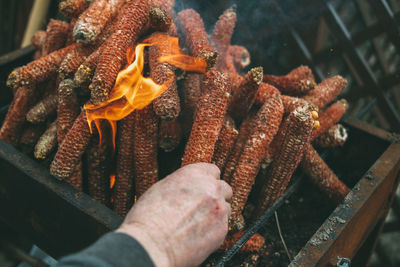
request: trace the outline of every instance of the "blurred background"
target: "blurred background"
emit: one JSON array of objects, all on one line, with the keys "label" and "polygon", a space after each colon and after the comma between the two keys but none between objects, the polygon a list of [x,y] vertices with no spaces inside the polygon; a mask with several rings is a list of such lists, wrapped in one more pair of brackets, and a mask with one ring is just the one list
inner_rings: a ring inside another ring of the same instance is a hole
[{"label": "blurred background", "polygon": [[[258,0],[235,1],[231,0],[176,0],[176,11],[192,7],[201,14],[208,32],[212,31],[213,26],[222,12],[232,5],[236,5],[238,19],[232,43],[245,46],[251,54],[251,63],[249,67],[263,66],[265,73],[281,75],[302,64],[311,67],[318,82],[337,73],[347,78],[349,86],[340,96],[350,101],[350,108],[346,116],[354,116],[375,126],[391,132],[400,132],[400,0]],[[16,1],[0,0],[0,33],[2,37],[0,44],[0,56],[22,47],[24,39],[28,41],[27,25],[33,21],[40,28],[44,28],[49,18],[62,18],[57,14],[58,1],[41,0],[43,1],[21,0]],[[397,196],[391,211],[371,264],[373,266],[400,266],[400,210],[400,200]],[[40,16],[29,18],[35,4],[40,6]]]}]

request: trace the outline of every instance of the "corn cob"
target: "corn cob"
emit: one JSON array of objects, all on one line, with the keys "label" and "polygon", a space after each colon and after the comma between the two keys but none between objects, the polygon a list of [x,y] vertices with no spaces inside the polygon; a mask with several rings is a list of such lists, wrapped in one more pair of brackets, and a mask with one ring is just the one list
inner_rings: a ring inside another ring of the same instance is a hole
[{"label": "corn cob", "polygon": [[152,28],[156,31],[166,32],[170,29],[172,22],[173,24],[171,14],[167,12],[164,8],[158,6],[154,6],[150,9],[149,16],[149,21]]},{"label": "corn cob", "polygon": [[316,86],[314,90],[310,91],[308,94],[303,97],[303,99],[313,104],[319,108],[322,108],[334,100],[347,85],[347,80],[338,75],[333,77],[326,79]]},{"label": "corn cob", "polygon": [[72,127],[68,132],[63,141],[59,146],[58,150],[50,167],[50,173],[54,176],[59,179],[63,179],[67,180],[73,173],[76,167],[80,162],[81,158],[87,147],[89,143],[91,135],[89,126],[86,117],[85,111],[82,111],[75,121]]},{"label": "corn cob", "polygon": [[275,200],[281,196],[290,180],[292,175],[300,161],[306,144],[309,140],[314,126],[314,120],[311,114],[311,111],[304,107],[298,107],[289,114],[279,131],[284,134],[279,150],[276,154],[268,172],[266,182],[263,187],[260,195],[257,215],[259,216],[265,209],[272,205]]},{"label": "corn cob", "polygon": [[313,140],[324,132],[326,131],[338,122],[346,111],[348,105],[346,100],[342,99],[334,103],[330,106],[324,111],[319,113],[319,118],[320,126],[317,128],[313,130],[311,141]]},{"label": "corn cob", "polygon": [[34,124],[45,122],[47,118],[56,113],[58,99],[57,98],[57,93],[53,92],[48,95],[39,102],[33,107],[30,109],[26,115],[26,120]]},{"label": "corn cob", "polygon": [[[46,56],[44,56],[37,60],[33,61],[26,65],[18,68],[13,71],[9,76],[7,82],[7,86],[14,88],[20,87],[22,85],[33,85],[40,82],[47,80],[57,71],[63,59],[67,53],[76,48],[77,44],[73,44],[71,45],[56,51]],[[34,88],[32,87],[24,87],[27,88]]]},{"label": "corn cob", "polygon": [[223,124],[217,141],[215,145],[214,156],[213,154],[212,162],[223,172],[227,159],[235,143],[238,133],[237,128],[236,130],[235,124],[232,118],[228,116],[226,116]]},{"label": "corn cob", "polygon": [[227,56],[231,57],[232,59],[231,61],[236,69],[238,71],[242,70],[250,64],[250,54],[246,48],[242,46],[236,45],[230,45],[228,49]]},{"label": "corn cob", "polygon": [[321,147],[329,147],[342,146],[345,142],[347,139],[348,135],[346,130],[342,124],[336,124],[330,128],[315,139],[314,142],[315,145]]},{"label": "corn cob", "polygon": [[60,65],[59,70],[58,69],[60,79],[64,79],[69,78],[73,75],[81,64],[86,58],[88,56],[95,50],[95,46],[83,46],[82,44],[78,44],[76,48],[76,49],[71,50],[64,58]]},{"label": "corn cob", "polygon": [[58,143],[61,144],[69,130],[73,125],[76,118],[80,112],[80,107],[77,96],[74,89],[75,86],[73,81],[70,79],[66,79],[61,81],[57,90],[58,97],[57,116],[57,133]]},{"label": "corn cob", "polygon": [[84,11],[89,5],[90,1],[84,0],[64,0],[59,3],[59,7],[58,7],[61,14],[70,19],[76,17]]},{"label": "corn cob", "polygon": [[35,158],[40,159],[46,159],[55,148],[57,144],[57,122],[55,121],[50,124],[50,125],[40,138],[34,149],[34,154]]},{"label": "corn cob", "polygon": [[301,166],[304,171],[311,180],[322,192],[326,194],[333,203],[337,205],[342,202],[345,197],[351,190],[342,182],[339,179],[319,155],[317,151],[313,148],[311,144],[306,144],[304,155],[301,164]]},{"label": "corn cob", "polygon": [[207,36],[202,19],[198,13],[192,9],[187,9],[178,13],[177,18],[177,23],[179,24],[180,28],[184,35],[186,43],[190,50],[193,56],[201,58],[207,61],[207,65],[208,69],[209,69],[215,65],[217,61],[218,55],[212,48],[208,40]]},{"label": "corn cob", "polygon": [[26,121],[26,114],[27,112],[35,102],[37,95],[31,84],[26,86],[19,87],[16,91],[3,124],[0,130],[0,139],[10,144],[15,146],[18,144],[24,122]]},{"label": "corn cob", "polygon": [[[78,68],[74,76],[74,81],[76,85],[76,86],[83,87],[86,85],[89,85],[91,79],[95,71],[97,62],[102,50],[103,46],[101,46],[98,48],[91,54],[86,58]],[[105,43],[102,44],[105,45]]]},{"label": "corn cob", "polygon": [[182,166],[193,163],[204,162],[211,162],[214,151],[214,147],[221,129],[226,112],[230,93],[230,89],[228,85],[227,77],[222,73],[215,70],[211,70],[206,73],[202,85],[202,93],[197,107],[193,125],[185,150],[182,160]]},{"label": "corn cob", "polygon": [[215,50],[218,52],[219,56],[217,67],[219,70],[219,66],[224,64],[226,54],[227,54],[228,50],[231,40],[236,22],[236,6],[234,5],[228,9],[224,11],[224,12],[219,18],[215,25],[213,32],[210,38],[212,44]]},{"label": "corn cob", "polygon": [[231,178],[243,149],[244,146],[252,127],[255,122],[256,118],[256,113],[253,111],[251,109],[247,116],[243,121],[240,127],[239,131],[238,136],[230,154],[226,162],[225,169],[222,176],[224,181],[228,183],[230,183]]},{"label": "corn cob", "polygon": [[88,43],[93,43],[97,38],[105,27],[107,23],[116,13],[123,4],[124,0],[115,0],[111,1],[103,0],[94,0],[90,5],[79,17],[76,23],[74,28],[73,33],[75,37],[79,42]]},{"label": "corn cob", "polygon": [[235,86],[232,92],[232,98],[229,104],[228,109],[229,113],[235,118],[243,118],[244,114],[246,114],[250,109],[254,101],[258,88],[262,81],[263,73],[263,67],[258,67],[256,68],[252,68],[243,78],[240,83]]},{"label": "corn cob", "polygon": [[201,83],[203,78],[203,74],[193,73],[188,73],[185,78],[183,82],[183,104],[184,102],[183,112],[181,113],[182,119],[181,117],[182,122],[183,132],[186,137],[189,133],[193,123],[194,115],[197,105],[199,99],[201,94]]},{"label": "corn cob", "polygon": [[132,112],[132,113],[120,121],[118,127],[119,127],[117,144],[118,148],[117,155],[117,160],[116,179],[114,189],[114,211],[121,216],[125,216],[131,207],[134,194],[134,171],[135,173],[134,164],[134,132],[136,116],[136,112]]},{"label": "corn cob", "polygon": [[34,147],[43,133],[46,129],[44,124],[36,124],[38,125],[33,124],[29,124],[24,130],[24,131],[21,136],[20,140],[20,144],[22,148],[23,151],[29,154],[31,154],[33,150]]},{"label": "corn cob", "polygon": [[151,105],[150,105],[141,110],[137,110],[135,120],[134,141],[135,139],[134,156],[135,175],[136,183],[136,196],[139,197],[152,185],[158,181],[158,170],[157,155],[158,143],[157,145],[158,137],[158,119],[153,110]]},{"label": "corn cob", "polygon": [[105,205],[109,205],[110,191],[110,165],[110,161],[109,156],[110,148],[108,144],[104,139],[100,140],[98,133],[96,133],[92,137],[86,152],[86,161],[88,185],[88,191],[90,196],[97,201]]},{"label": "corn cob", "polygon": [[316,86],[315,79],[313,75],[311,70],[306,66],[300,66],[290,72],[286,75],[282,76],[268,75],[264,75],[263,81],[272,85],[279,89],[283,94],[295,95],[304,94],[311,90]]},{"label": "corn cob", "polygon": [[233,195],[231,203],[232,210],[230,218],[230,227],[233,229],[242,229],[244,226],[241,221],[242,212],[258,172],[266,150],[268,146],[277,132],[284,112],[282,103],[279,97],[268,99],[257,113],[256,118],[254,122],[249,136],[245,143],[234,172],[230,183],[233,190]]},{"label": "corn cob", "polygon": [[[259,106],[263,105],[263,104],[268,98],[280,96],[281,95],[278,89],[271,85],[266,83],[262,82],[259,87],[256,93],[254,104]],[[285,96],[280,97],[283,99]]]},{"label": "corn cob", "polygon": [[45,56],[63,47],[64,47],[67,37],[69,28],[69,24],[65,22],[58,20],[50,19],[50,21],[47,26],[46,33],[46,37],[43,44],[42,49],[42,56]]},{"label": "corn cob", "polygon": [[298,107],[305,106],[310,106],[314,111],[318,112],[318,108],[312,105],[307,101],[302,98],[295,97],[284,95],[282,95],[281,97],[285,109],[285,113],[288,114]]},{"label": "corn cob", "polygon": [[149,47],[149,55],[150,77],[157,83],[161,85],[167,82],[170,83],[169,88],[153,101],[153,108],[155,113],[162,119],[171,120],[177,118],[180,112],[180,101],[177,89],[176,81],[174,72],[175,68],[171,65],[167,63],[162,63],[157,60],[162,54],[160,49],[156,46]]},{"label": "corn cob", "polygon": [[[264,243],[265,242],[264,237],[257,233],[255,233],[240,249],[241,252],[254,252],[258,251],[263,247]],[[227,237],[223,243],[219,248],[219,250],[223,250],[225,251],[231,248],[244,233],[243,231],[238,231],[240,232],[237,232],[227,236]]]},{"label": "corn cob", "polygon": [[118,30],[111,35],[105,45],[102,49],[91,85],[89,87],[91,90],[91,101],[93,104],[97,104],[107,99],[112,88],[116,77],[125,61],[125,54],[130,45],[136,42],[142,32],[144,31],[148,21],[148,15],[151,5],[150,1],[144,0],[135,1],[131,0],[126,4],[121,12],[121,16],[117,25]]},{"label": "corn cob", "polygon": [[76,42],[76,39],[73,34],[73,30],[78,19],[79,18],[73,18],[70,20],[68,33],[66,42],[66,46],[67,46],[71,44]]},{"label": "corn cob", "polygon": [[47,35],[46,31],[40,30],[39,30],[32,36],[31,41],[32,45],[35,46],[38,50],[42,49],[43,44],[46,38],[46,34]]},{"label": "corn cob", "polygon": [[160,7],[164,9],[168,14],[173,15],[174,10],[173,9],[175,2],[175,0],[152,0],[152,5],[156,7]]},{"label": "corn cob", "polygon": [[170,152],[174,150],[179,144],[181,140],[182,136],[182,131],[181,126],[178,120],[177,119],[169,121],[170,120],[160,120],[159,131],[159,147],[165,151],[166,152]]}]

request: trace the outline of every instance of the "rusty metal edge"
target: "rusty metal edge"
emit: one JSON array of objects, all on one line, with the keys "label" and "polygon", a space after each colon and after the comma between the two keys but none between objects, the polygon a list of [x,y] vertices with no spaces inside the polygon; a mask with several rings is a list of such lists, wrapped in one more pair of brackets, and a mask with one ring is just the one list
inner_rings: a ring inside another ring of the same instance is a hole
[{"label": "rusty metal edge", "polygon": [[378,128],[352,116],[350,116],[343,119],[343,122],[357,128],[361,129],[366,132],[373,135],[378,137],[391,143],[395,143],[400,142],[400,134],[392,132],[392,133],[386,131],[380,128]]},{"label": "rusty metal edge", "polygon": [[32,45],[30,45],[23,48],[13,51],[2,56],[0,56],[0,67],[4,67],[6,65],[11,64],[9,63],[20,59],[25,56],[27,56],[31,54],[35,51],[36,48]]},{"label": "rusty metal edge", "polygon": [[[105,226],[107,229],[112,230],[116,229],[122,222],[122,217],[121,217],[105,206],[96,201],[86,194],[76,189],[65,181],[61,181],[50,175],[49,171],[39,164],[10,145],[1,140],[0,141],[0,158],[8,162],[9,164],[14,166],[41,185],[55,193],[67,203],[93,218],[99,223]],[[89,209],[85,206],[90,206],[90,209]]]},{"label": "rusty metal edge", "polygon": [[[381,156],[363,176],[345,199],[343,203],[338,206],[296,256],[289,266],[322,266],[335,260],[330,254],[334,248],[336,242],[346,234],[352,223],[352,221],[356,216],[361,217],[360,213],[368,211],[362,209],[367,207],[367,201],[372,201],[376,199],[380,188],[385,187],[397,187],[398,181],[396,181],[400,168],[400,143],[392,143]],[[382,206],[382,212],[375,215],[374,224],[368,226],[359,238],[360,243],[367,238],[375,225],[385,212],[383,210],[384,206]],[[343,253],[347,255],[335,255],[338,256],[344,256],[352,258],[360,247],[355,247],[352,251],[344,249]],[[379,132],[367,131],[373,134],[379,136],[385,131],[379,129]],[[384,199],[382,205],[387,205]],[[358,225],[352,225],[354,228]]]}]

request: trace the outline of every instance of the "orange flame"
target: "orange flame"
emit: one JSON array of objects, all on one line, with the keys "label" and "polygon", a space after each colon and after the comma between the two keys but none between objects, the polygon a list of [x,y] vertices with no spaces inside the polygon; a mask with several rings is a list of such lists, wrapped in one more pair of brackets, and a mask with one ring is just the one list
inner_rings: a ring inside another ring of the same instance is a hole
[{"label": "orange flame", "polygon": [[144,58],[144,48],[153,45],[158,46],[161,52],[161,56],[157,59],[162,63],[165,62],[187,71],[205,72],[207,64],[205,60],[189,56],[182,53],[179,47],[179,42],[178,38],[169,36],[164,34],[156,34],[144,40],[144,43],[139,44],[134,48],[132,47],[127,50],[127,61],[129,65],[124,69],[119,72],[114,86],[110,94],[109,99],[97,105],[86,103],[84,106],[86,113],[88,123],[91,130],[92,121],[94,122],[101,136],[101,132],[99,120],[104,119],[108,121],[112,127],[113,137],[113,145],[115,149],[116,121],[120,120],[127,116],[136,109],[142,109],[148,105],[165,91],[170,86],[173,81],[173,74],[170,79],[160,85],[154,82],[151,78],[147,78],[143,76]]},{"label": "orange flame", "polygon": [[110,189],[112,189],[114,187],[116,179],[116,175],[115,174],[111,174],[110,177]]}]

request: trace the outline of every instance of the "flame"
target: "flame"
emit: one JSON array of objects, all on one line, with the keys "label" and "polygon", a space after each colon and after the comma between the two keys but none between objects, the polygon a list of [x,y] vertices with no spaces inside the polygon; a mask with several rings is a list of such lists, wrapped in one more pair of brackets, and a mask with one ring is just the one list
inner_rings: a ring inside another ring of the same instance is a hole
[{"label": "flame", "polygon": [[88,123],[91,131],[92,122],[94,122],[99,132],[101,138],[100,120],[104,119],[108,121],[112,127],[113,139],[113,145],[115,149],[116,121],[120,120],[127,116],[136,109],[142,109],[148,105],[166,90],[167,90],[173,81],[173,75],[170,75],[171,78],[160,85],[156,83],[150,78],[144,77],[142,73],[144,65],[144,51],[145,47],[156,45],[160,48],[161,56],[157,59],[162,63],[168,63],[186,71],[193,71],[205,73],[207,64],[205,60],[189,56],[182,53],[179,47],[179,42],[178,38],[159,33],[151,36],[135,47],[129,48],[127,52],[127,61],[129,65],[124,69],[120,71],[110,95],[109,99],[97,105],[94,105],[88,102],[84,106],[86,113]]},{"label": "flame", "polygon": [[116,179],[116,175],[115,174],[111,174],[110,177],[110,186],[109,184],[110,188],[111,189],[114,187]]}]

